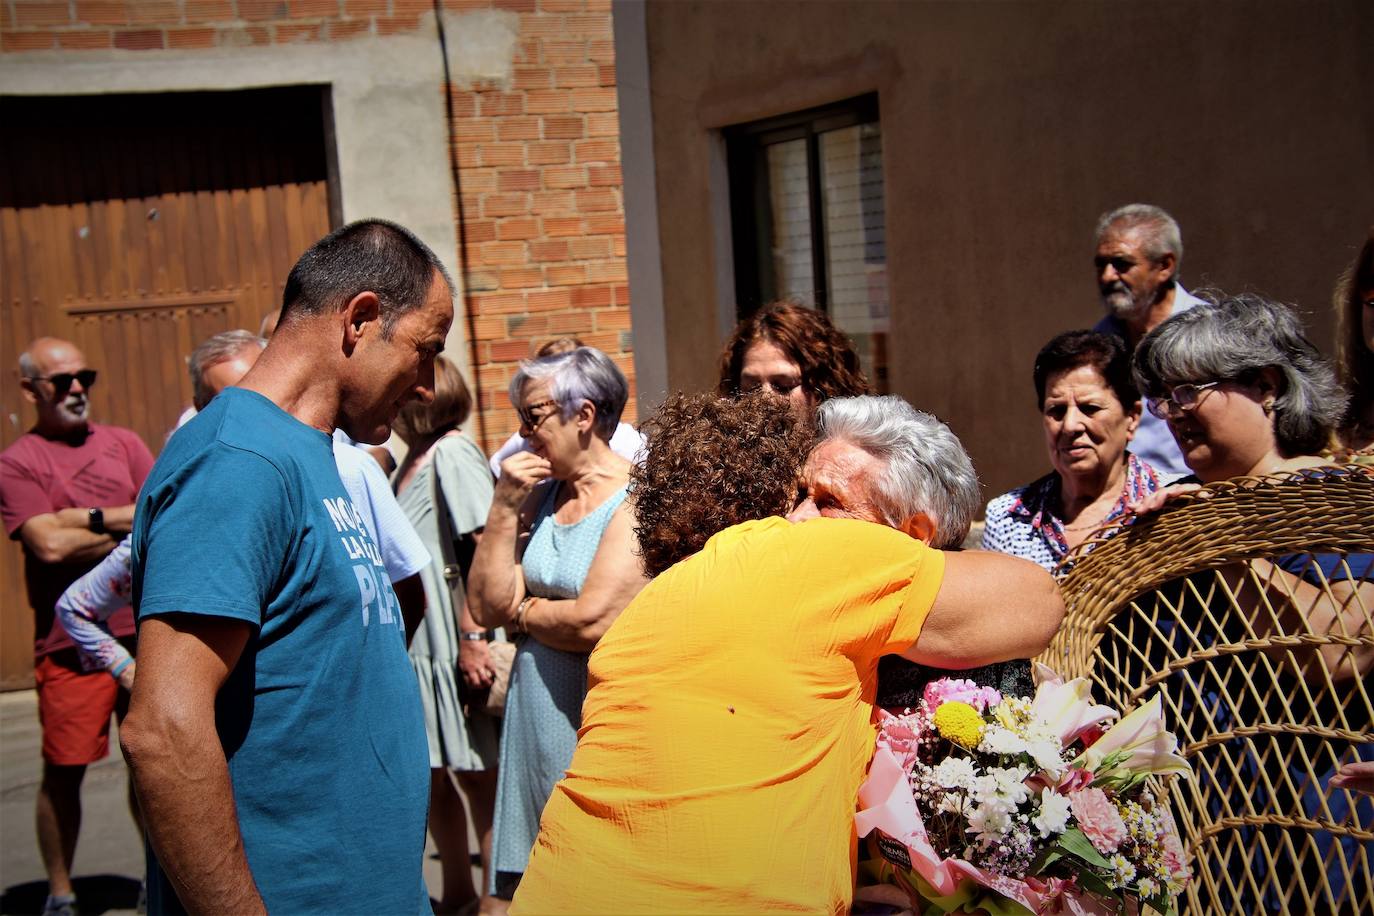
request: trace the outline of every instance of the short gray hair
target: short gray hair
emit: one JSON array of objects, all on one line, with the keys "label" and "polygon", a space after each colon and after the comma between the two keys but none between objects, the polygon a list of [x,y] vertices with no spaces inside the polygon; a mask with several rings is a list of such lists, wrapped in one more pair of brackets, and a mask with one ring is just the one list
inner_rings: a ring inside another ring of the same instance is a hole
[{"label": "short gray hair", "polygon": [[1183,248],[1180,228],[1172,216],[1161,208],[1147,204],[1136,203],[1123,206],[1102,215],[1098,220],[1095,241],[1100,243],[1109,230],[1116,228],[1127,231],[1141,231],[1143,236],[1145,254],[1153,260],[1158,260],[1168,253],[1173,253],[1175,260],[1175,275],[1183,259]]},{"label": "short gray hair", "polygon": [[819,439],[842,439],[887,463],[887,473],[877,481],[876,497],[880,511],[889,525],[898,528],[917,513],[925,513],[935,525],[935,548],[957,547],[966,538],[980,501],[979,481],[967,452],[950,428],[931,414],[917,410],[897,395],[832,398],[818,407]]},{"label": "short gray hair", "polygon": [[1277,370],[1283,379],[1272,409],[1276,443],[1285,458],[1322,452],[1348,401],[1331,367],[1305,335],[1300,321],[1288,307],[1251,293],[1217,298],[1167,319],[1143,338],[1133,358],[1133,375],[1141,392],[1154,397],[1164,396],[1171,385],[1212,381],[1252,381],[1265,367]]},{"label": "short gray hair", "polygon": [[622,372],[604,352],[592,347],[581,346],[571,351],[522,362],[509,387],[510,402],[518,409],[525,383],[548,378],[550,385],[550,397],[559,403],[564,419],[571,417],[585,401],[591,403],[596,411],[593,431],[607,442],[616,430],[628,397],[628,384]]},{"label": "short gray hair", "polygon": [[210,368],[232,359],[249,347],[256,346],[260,349],[267,347],[267,340],[247,330],[237,329],[213,335],[195,348],[188,358],[188,370],[193,389],[193,403],[197,411],[203,410],[213,398],[215,393],[205,384],[204,375]]},{"label": "short gray hair", "polygon": [[36,361],[33,357],[30,352],[26,350],[20,354],[18,360],[21,376],[26,379],[33,379],[39,376],[40,370]]}]

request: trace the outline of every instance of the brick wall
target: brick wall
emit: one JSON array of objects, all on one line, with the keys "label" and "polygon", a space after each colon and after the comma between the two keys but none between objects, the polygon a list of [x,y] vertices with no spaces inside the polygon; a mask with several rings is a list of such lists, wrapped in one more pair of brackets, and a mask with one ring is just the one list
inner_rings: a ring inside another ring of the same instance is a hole
[{"label": "brick wall", "polygon": [[[520,360],[549,337],[570,334],[610,353],[632,382],[626,419],[634,420],[634,393],[610,0],[444,0],[447,12],[498,8],[519,14],[520,34],[512,81],[506,86],[489,83],[454,89],[454,132],[461,184],[470,327],[476,350],[475,380],[484,410],[473,432],[484,432],[482,445],[491,451],[517,426],[505,389]],[[0,0],[0,53],[40,52],[77,54],[97,49],[122,49],[152,55],[168,50],[353,40],[433,29],[430,0]]]}]

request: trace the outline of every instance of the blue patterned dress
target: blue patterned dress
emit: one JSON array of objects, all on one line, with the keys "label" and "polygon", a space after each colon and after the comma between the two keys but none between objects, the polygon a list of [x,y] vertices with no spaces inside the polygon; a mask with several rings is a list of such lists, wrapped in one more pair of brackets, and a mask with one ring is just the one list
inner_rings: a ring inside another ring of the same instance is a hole
[{"label": "blue patterned dress", "polygon": [[[513,664],[501,744],[494,827],[492,894],[508,899],[513,895],[536,838],[540,817],[556,781],[562,778],[574,752],[587,685],[587,653],[572,653],[552,648],[528,636],[521,643]],[[527,595],[553,599],[577,598],[610,519],[627,494],[624,486],[580,521],[563,526],[552,517],[560,484],[554,484],[538,508],[522,562]]]}]

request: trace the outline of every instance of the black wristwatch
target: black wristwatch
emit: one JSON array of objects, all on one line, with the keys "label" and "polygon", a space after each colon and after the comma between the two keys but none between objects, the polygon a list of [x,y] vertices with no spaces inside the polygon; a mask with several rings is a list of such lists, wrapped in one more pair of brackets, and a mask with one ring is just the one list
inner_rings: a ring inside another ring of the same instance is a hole
[{"label": "black wristwatch", "polygon": [[490,638],[490,631],[463,631],[459,633],[459,639],[466,641],[488,641]]},{"label": "black wristwatch", "polygon": [[103,509],[96,507],[88,508],[88,526],[90,531],[99,534],[103,534],[107,533],[104,521]]}]

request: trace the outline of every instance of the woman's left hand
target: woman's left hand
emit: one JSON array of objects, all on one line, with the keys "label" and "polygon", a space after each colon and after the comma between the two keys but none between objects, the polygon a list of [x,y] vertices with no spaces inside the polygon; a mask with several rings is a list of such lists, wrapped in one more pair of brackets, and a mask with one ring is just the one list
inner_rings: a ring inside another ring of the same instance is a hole
[{"label": "woman's left hand", "polygon": [[1158,512],[1170,501],[1180,496],[1200,490],[1201,485],[1189,483],[1187,484],[1175,484],[1154,492],[1131,504],[1127,507],[1129,511],[1139,516],[1149,515]]},{"label": "woman's left hand", "polygon": [[461,639],[459,645],[459,669],[467,686],[476,689],[489,688],[494,680],[495,673],[492,668],[488,644],[485,640],[473,640]]}]

